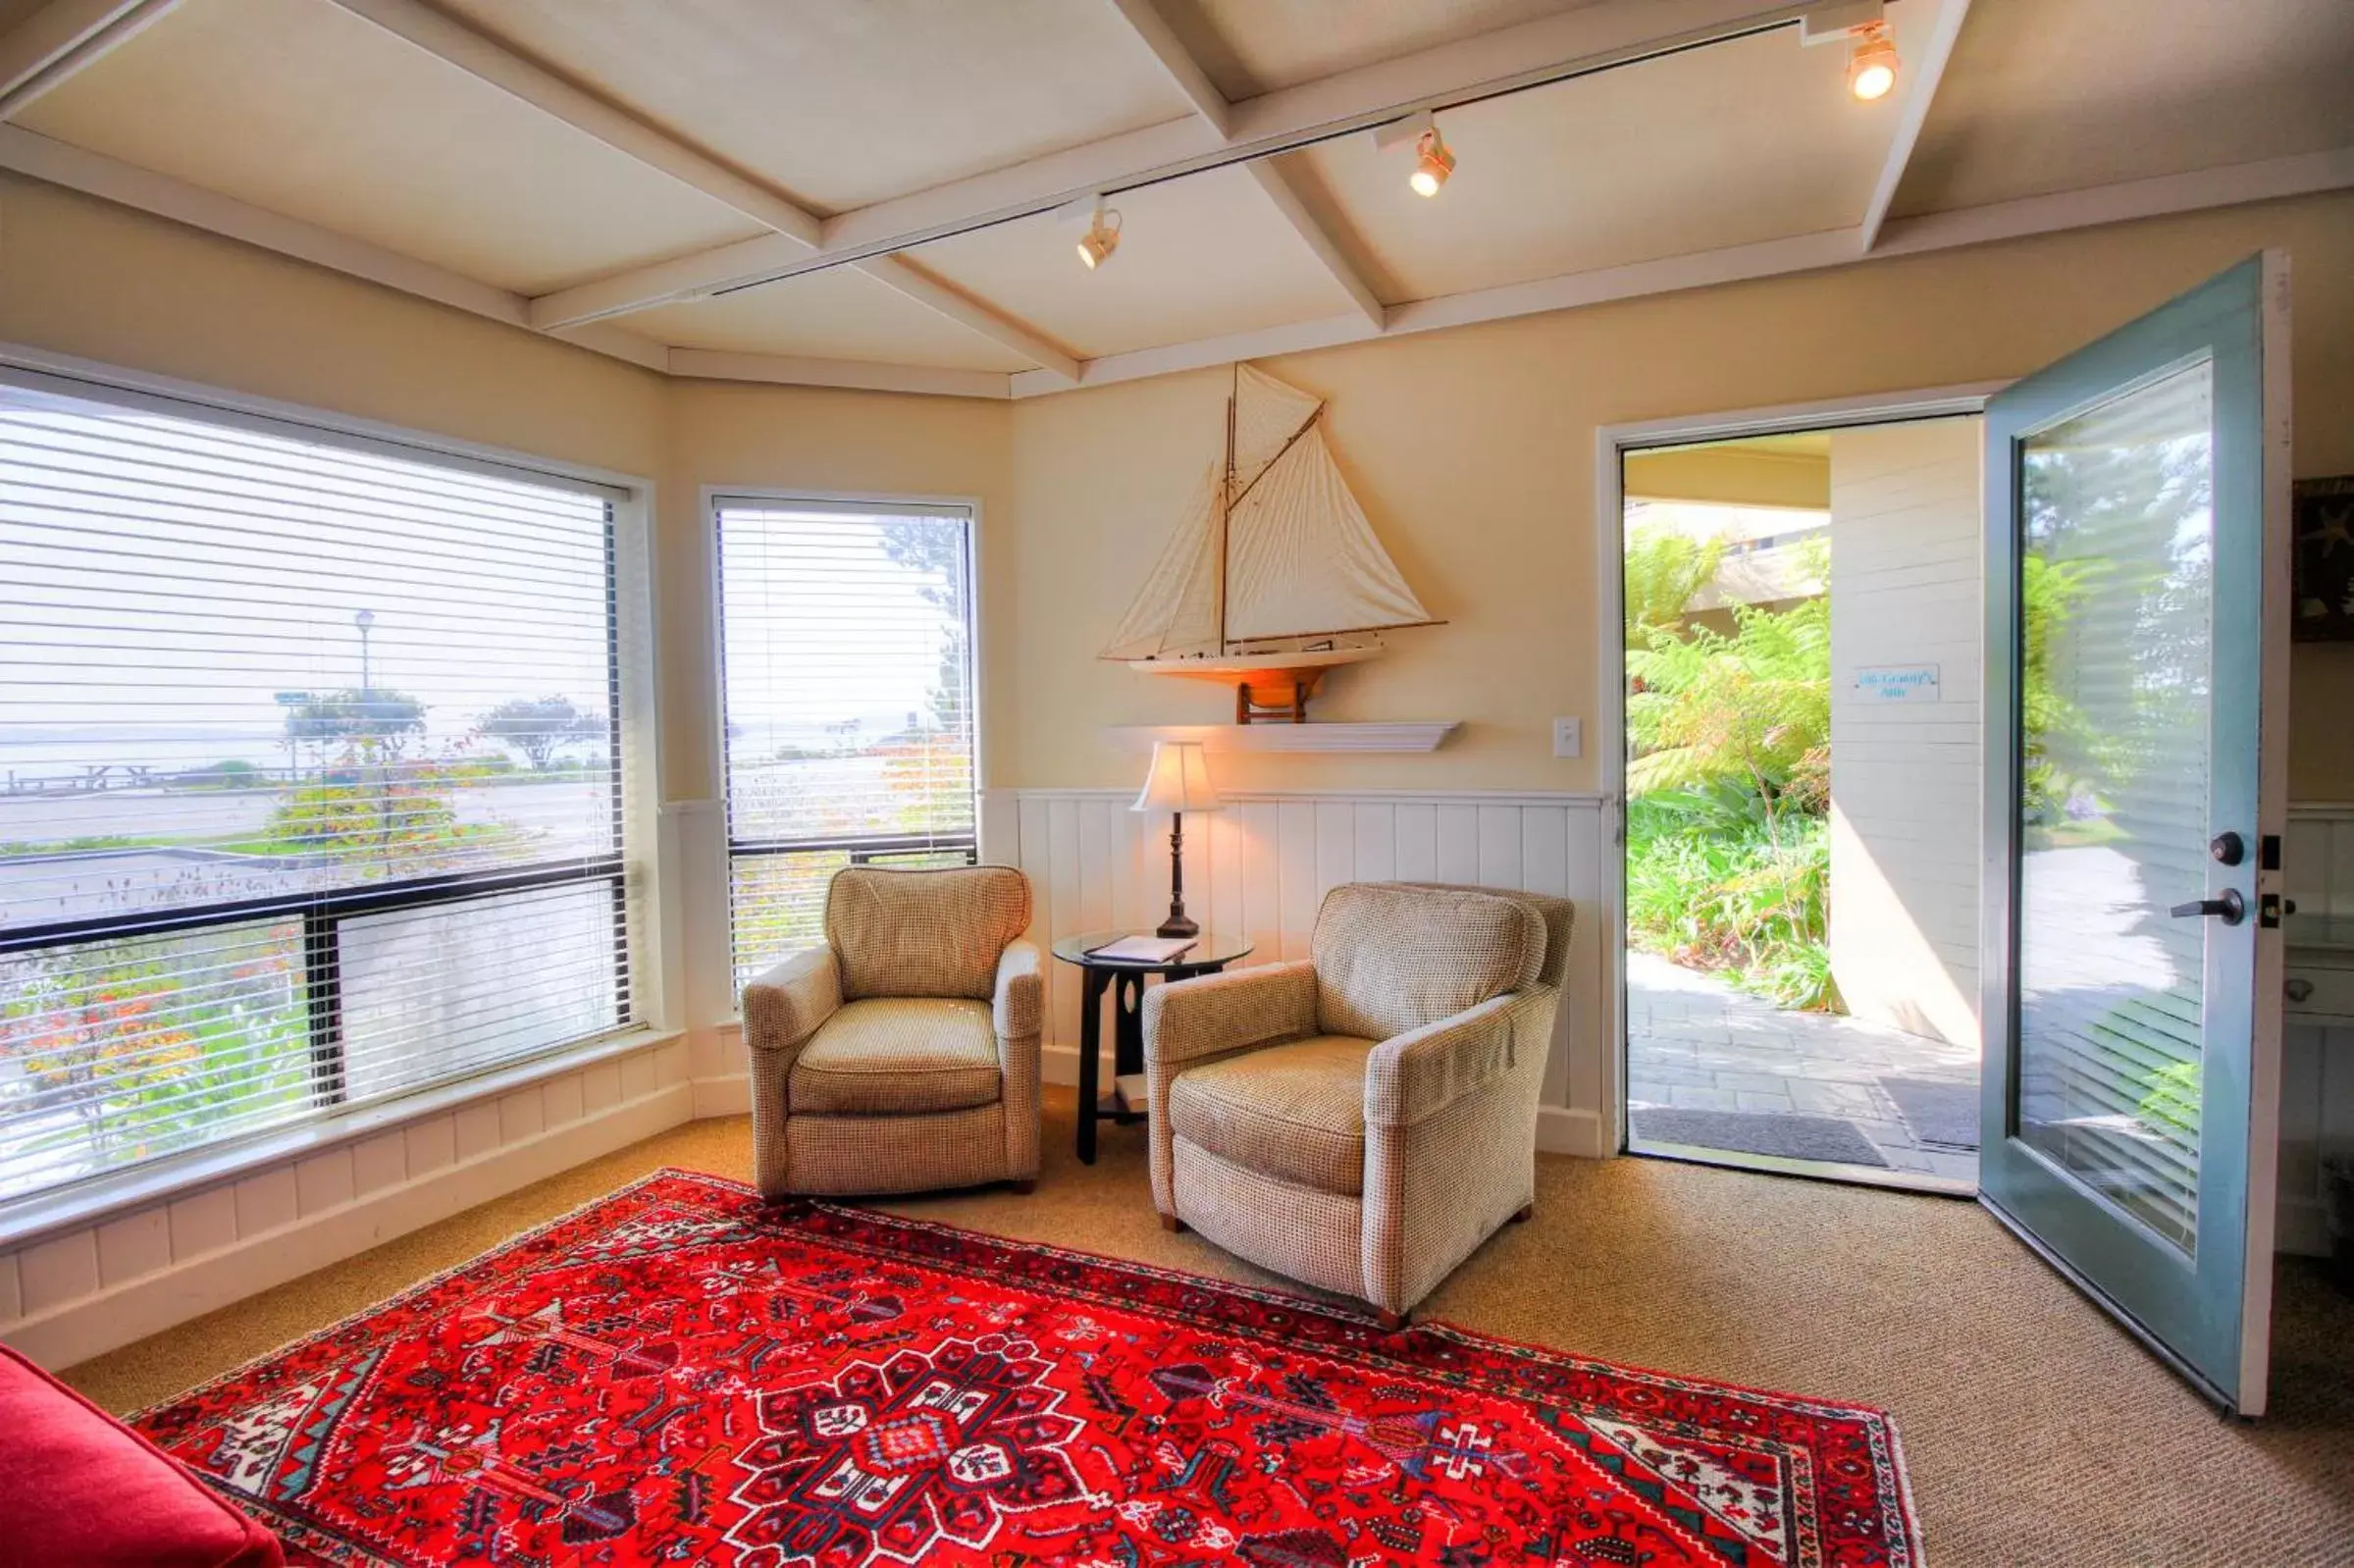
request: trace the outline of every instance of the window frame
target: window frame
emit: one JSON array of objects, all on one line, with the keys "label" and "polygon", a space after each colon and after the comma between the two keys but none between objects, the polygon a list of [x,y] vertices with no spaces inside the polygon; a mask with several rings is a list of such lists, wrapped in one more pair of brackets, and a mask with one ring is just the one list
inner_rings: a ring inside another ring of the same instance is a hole
[{"label": "window frame", "polygon": [[[303,920],[302,992],[312,1011],[310,1105],[294,1116],[0,1199],[0,1245],[19,1245],[52,1231],[283,1158],[288,1151],[343,1142],[494,1091],[654,1043],[678,1032],[668,1015],[678,987],[661,972],[674,948],[655,927],[671,868],[655,859],[660,731],[654,717],[653,484],[640,477],[0,341],[0,384],[489,477],[549,485],[601,497],[605,503],[608,769],[616,792],[615,843],[606,853],[525,864],[67,920],[0,932],[0,954],[273,919]],[[378,1094],[354,1098],[345,1093],[335,927],[342,919],[396,911],[461,907],[496,894],[602,882],[611,888],[617,984],[613,1026]]]},{"label": "window frame", "polygon": [[[990,786],[986,766],[988,640],[982,562],[986,537],[983,501],[974,495],[840,491],[774,485],[706,484],[700,490],[699,512],[706,557],[706,603],[708,611],[710,789],[718,819],[720,873],[712,895],[725,946],[719,968],[728,978],[727,1022],[740,1022],[740,998],[733,982],[735,942],[733,867],[739,858],[846,850],[857,864],[878,856],[963,849],[967,865],[988,863],[987,797]],[[868,510],[921,516],[964,513],[968,532],[966,596],[968,630],[973,828],[968,836],[870,835],[844,839],[736,841],[730,812],[731,767],[726,739],[727,701],[721,507],[732,502]]]}]

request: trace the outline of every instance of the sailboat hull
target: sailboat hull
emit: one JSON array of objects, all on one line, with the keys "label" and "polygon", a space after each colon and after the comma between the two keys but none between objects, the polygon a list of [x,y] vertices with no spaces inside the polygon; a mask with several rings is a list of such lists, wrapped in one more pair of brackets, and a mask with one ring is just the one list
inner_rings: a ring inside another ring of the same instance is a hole
[{"label": "sailboat hull", "polygon": [[1128,660],[1128,668],[1148,673],[1181,676],[1234,685],[1237,693],[1236,723],[1305,721],[1305,706],[1328,669],[1376,657],[1385,651],[1378,646],[1307,652]]}]

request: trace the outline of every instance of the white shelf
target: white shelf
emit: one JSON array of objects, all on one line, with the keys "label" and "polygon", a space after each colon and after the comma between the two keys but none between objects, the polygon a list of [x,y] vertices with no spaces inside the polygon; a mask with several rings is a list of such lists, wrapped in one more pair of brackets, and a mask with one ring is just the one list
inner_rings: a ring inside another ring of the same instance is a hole
[{"label": "white shelf", "polygon": [[1461,721],[1339,722],[1310,722],[1303,724],[1265,722],[1243,725],[1120,726],[1106,728],[1106,737],[1123,750],[1148,753],[1156,740],[1199,740],[1207,750],[1278,753],[1427,753],[1435,751],[1460,726]]}]

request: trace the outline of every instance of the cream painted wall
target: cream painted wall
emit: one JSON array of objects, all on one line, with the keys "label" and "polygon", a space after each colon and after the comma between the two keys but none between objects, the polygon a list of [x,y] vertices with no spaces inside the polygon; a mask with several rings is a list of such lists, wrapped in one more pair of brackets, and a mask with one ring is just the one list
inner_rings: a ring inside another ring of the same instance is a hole
[{"label": "cream painted wall", "polygon": [[[1332,675],[1315,714],[1326,719],[1465,719],[1462,736],[1432,757],[1221,758],[1221,773],[1240,787],[1580,789],[1597,784],[1596,735],[1577,761],[1550,758],[1549,718],[1595,712],[1594,461],[1595,428],[1608,424],[2014,377],[2065,353],[2267,244],[2294,255],[2296,464],[2304,475],[2354,470],[2354,198],[2336,194],[2027,240],[1287,356],[1266,364],[1271,373],[1331,397],[1331,443],[1375,527],[1442,627],[1394,634],[1388,657]],[[1218,450],[1225,373],[1206,372],[1026,400],[1014,406],[1015,574],[1029,606],[1017,647],[1018,732],[999,785],[1105,786],[1127,783],[1139,766],[1101,739],[1103,725],[1221,721],[1231,698],[1214,685],[1136,674],[1094,658],[1173,523],[1181,497]],[[2354,796],[2354,726],[2313,720],[2354,705],[2354,649],[2303,649],[2297,656],[2295,794]]]},{"label": "cream painted wall", "polygon": [[1831,500],[1831,462],[1827,453],[1760,451],[1747,444],[1714,444],[1666,448],[1629,454],[1625,460],[1625,487],[1629,497],[1711,502],[1733,505],[1826,508]]},{"label": "cream painted wall", "polygon": [[652,371],[41,183],[0,175],[0,340],[536,454],[654,478],[658,470],[665,382]]}]

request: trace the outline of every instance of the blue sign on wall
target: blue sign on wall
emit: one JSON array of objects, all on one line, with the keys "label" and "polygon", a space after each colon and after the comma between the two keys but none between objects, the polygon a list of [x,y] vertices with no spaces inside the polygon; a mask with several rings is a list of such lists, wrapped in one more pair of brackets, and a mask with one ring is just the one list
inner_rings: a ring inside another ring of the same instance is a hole
[{"label": "blue sign on wall", "polygon": [[1937,703],[1941,701],[1939,667],[1936,663],[1858,667],[1856,673],[1855,688],[1859,699],[1872,702]]}]

